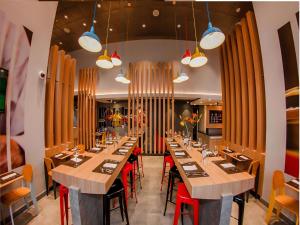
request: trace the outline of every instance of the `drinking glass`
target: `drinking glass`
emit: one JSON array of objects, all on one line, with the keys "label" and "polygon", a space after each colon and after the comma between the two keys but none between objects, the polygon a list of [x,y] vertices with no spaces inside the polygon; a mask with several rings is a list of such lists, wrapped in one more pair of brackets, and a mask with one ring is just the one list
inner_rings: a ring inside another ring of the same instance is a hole
[{"label": "drinking glass", "polygon": [[218,149],[216,145],[214,147],[214,156],[218,156]]},{"label": "drinking glass", "polygon": [[76,167],[78,165],[78,161],[79,151],[78,153],[79,148],[76,146],[74,149],[74,153],[75,163]]}]

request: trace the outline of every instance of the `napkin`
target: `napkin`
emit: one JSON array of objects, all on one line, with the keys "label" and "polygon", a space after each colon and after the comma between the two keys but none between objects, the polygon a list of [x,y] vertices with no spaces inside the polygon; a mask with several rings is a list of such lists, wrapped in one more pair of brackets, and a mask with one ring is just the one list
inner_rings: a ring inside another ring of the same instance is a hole
[{"label": "napkin", "polygon": [[75,159],[77,158],[72,158],[71,160],[77,163],[81,162],[83,160],[79,158]]},{"label": "napkin", "polygon": [[295,183],[295,184],[299,185],[299,180],[291,180],[291,182]]},{"label": "napkin", "polygon": [[102,149],[98,147],[94,147],[90,150],[99,151]]},{"label": "napkin", "polygon": [[178,156],[184,156],[186,154],[183,152],[175,152],[175,155]]},{"label": "napkin", "polygon": [[117,167],[117,164],[111,163],[106,163],[102,166],[108,168],[112,168],[113,169]]},{"label": "napkin", "polygon": [[130,140],[135,141],[138,139],[135,137],[131,137]]},{"label": "napkin", "polygon": [[133,146],[133,143],[127,143],[124,145],[129,146]]},{"label": "napkin", "polygon": [[193,146],[196,147],[200,147],[200,144],[198,143],[194,143]]},{"label": "napkin", "polygon": [[193,165],[189,166],[183,166],[183,169],[186,171],[192,171],[197,170],[197,169],[196,165]]},{"label": "napkin", "polygon": [[171,147],[177,147],[179,145],[177,144],[170,144]]},{"label": "napkin", "polygon": [[219,165],[223,166],[222,167],[226,169],[229,168],[236,167],[231,163],[224,163]]},{"label": "napkin", "polygon": [[5,176],[1,178],[2,180],[6,180],[17,175],[16,173],[12,173],[10,174]]},{"label": "napkin", "polygon": [[106,141],[106,144],[113,144],[113,142],[111,141]]},{"label": "napkin", "polygon": [[239,157],[245,160],[249,160],[247,159],[249,158],[242,155],[239,156]]},{"label": "napkin", "polygon": [[128,149],[119,149],[119,152],[123,152],[124,153],[128,152]]},{"label": "napkin", "polygon": [[62,156],[63,154],[61,152],[60,154],[56,154],[55,157],[56,158],[58,158]]}]

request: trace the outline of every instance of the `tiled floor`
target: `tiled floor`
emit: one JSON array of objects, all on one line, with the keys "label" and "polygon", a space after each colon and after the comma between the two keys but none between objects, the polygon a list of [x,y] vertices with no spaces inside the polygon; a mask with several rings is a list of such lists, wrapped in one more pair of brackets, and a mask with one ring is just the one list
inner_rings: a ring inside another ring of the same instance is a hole
[{"label": "tiled floor", "polygon": [[[135,200],[131,199],[129,201],[129,219],[131,225],[169,225],[173,224],[174,206],[173,204],[168,204],[166,216],[163,216],[163,212],[166,192],[166,184],[165,184],[162,192],[160,192],[160,183],[162,163],[162,157],[143,156],[145,178],[142,178],[142,190],[138,190],[138,202],[136,205]],[[33,209],[21,214],[15,219],[16,225],[22,225],[26,224],[33,225],[60,225],[59,199],[54,200],[53,195],[50,195],[43,198],[38,202],[40,211],[38,215],[34,217],[32,216],[34,211]],[[262,203],[251,198],[247,204],[245,210],[244,225],[264,225],[265,210],[266,210]],[[111,224],[114,225],[125,224],[121,219],[119,210],[112,211]],[[237,218],[238,214],[238,209],[237,204],[233,203],[232,217]],[[185,216],[185,225],[191,225],[192,221],[189,216]],[[237,220],[231,217],[231,221],[230,225],[238,225]],[[272,224],[283,224],[274,221]]]}]

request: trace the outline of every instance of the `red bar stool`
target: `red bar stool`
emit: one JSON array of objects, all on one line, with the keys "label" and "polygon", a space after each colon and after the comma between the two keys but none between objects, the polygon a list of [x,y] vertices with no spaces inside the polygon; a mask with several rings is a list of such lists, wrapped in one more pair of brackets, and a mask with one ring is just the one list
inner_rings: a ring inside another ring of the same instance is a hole
[{"label": "red bar stool", "polygon": [[[133,152],[134,155],[138,157],[139,155],[140,157],[140,166],[142,170],[142,175],[144,178],[143,164],[142,153],[142,149],[139,147],[135,147],[134,151]],[[137,162],[139,168],[139,163],[137,160]]]},{"label": "red bar stool", "polygon": [[172,168],[175,164],[172,158],[172,157],[168,151],[166,151],[164,157],[163,168],[162,173],[161,186],[160,190],[162,191],[162,185],[163,187],[164,178],[167,176],[165,175],[169,173],[167,172],[166,174],[166,169],[167,163],[169,164],[169,168]]},{"label": "red bar stool", "polygon": [[136,186],[135,183],[135,175],[133,165],[131,163],[127,162],[123,168],[121,172],[121,176],[124,187],[126,202],[127,204],[128,200],[128,179],[127,181],[128,174],[130,174],[130,178],[131,182],[130,187],[131,185],[131,196],[133,199],[133,192],[134,192],[136,200],[136,204],[137,202]]},{"label": "red bar stool", "polygon": [[61,225],[64,225],[64,218],[66,215],[66,221],[67,225],[68,225],[68,208],[69,210],[68,201],[68,197],[69,189],[62,185],[61,184],[59,188],[60,200],[60,211],[61,221]]},{"label": "red bar stool", "polygon": [[[177,225],[178,223],[179,215],[183,212],[181,212],[183,208],[182,209],[182,204],[188,204],[193,206],[194,212],[194,224],[197,225],[199,224],[199,201],[200,200],[191,198],[190,194],[189,193],[184,184],[185,183],[181,183],[178,185],[178,189],[176,199],[176,204],[174,220],[173,225]],[[183,215],[181,218],[182,218],[183,221]]]}]

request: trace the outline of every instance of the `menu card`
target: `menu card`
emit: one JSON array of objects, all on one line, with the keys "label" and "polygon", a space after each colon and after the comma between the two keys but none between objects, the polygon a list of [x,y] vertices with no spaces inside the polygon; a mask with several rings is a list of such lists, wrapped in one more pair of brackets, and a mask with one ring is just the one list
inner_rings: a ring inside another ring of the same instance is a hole
[{"label": "menu card", "polygon": [[195,162],[187,162],[189,163],[185,163],[181,164],[182,167],[185,173],[188,178],[193,178],[206,177],[210,176]]},{"label": "menu card", "polygon": [[114,171],[117,167],[119,163],[119,161],[108,159],[106,160],[105,160],[94,169],[93,172],[98,173],[106,174],[109,175],[113,174]]},{"label": "menu card", "polygon": [[21,175],[13,171],[0,175],[0,184],[4,184],[12,180],[16,179],[16,178],[21,176]]}]

